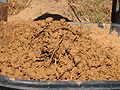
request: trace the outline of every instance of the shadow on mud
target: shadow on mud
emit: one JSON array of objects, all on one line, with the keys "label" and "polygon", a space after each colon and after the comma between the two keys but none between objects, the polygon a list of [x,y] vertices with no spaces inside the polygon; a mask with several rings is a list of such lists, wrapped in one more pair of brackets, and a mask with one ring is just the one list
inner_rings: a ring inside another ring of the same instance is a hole
[{"label": "shadow on mud", "polygon": [[45,20],[46,18],[51,17],[54,19],[52,20],[59,20],[64,19],[68,22],[73,22],[67,18],[62,16],[58,14],[52,14],[46,13],[42,15],[35,19],[33,20],[36,21],[41,20]]}]

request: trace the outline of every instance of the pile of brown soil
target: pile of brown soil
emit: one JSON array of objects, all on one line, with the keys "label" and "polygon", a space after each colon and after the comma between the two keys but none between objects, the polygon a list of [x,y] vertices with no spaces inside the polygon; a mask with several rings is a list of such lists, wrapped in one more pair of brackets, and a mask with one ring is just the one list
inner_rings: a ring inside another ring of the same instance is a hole
[{"label": "pile of brown soil", "polygon": [[71,25],[67,23],[63,20],[59,21],[52,21],[52,18],[47,18],[46,20],[40,21],[17,21],[5,23],[1,23],[5,25],[1,26],[0,27],[0,74],[3,75],[13,78],[25,79],[30,80],[51,81],[83,81],[104,80],[120,80],[120,46],[120,40],[115,31],[114,33],[109,35],[109,31],[94,27],[95,28],[91,31],[82,29],[80,24],[77,28],[77,26]]}]

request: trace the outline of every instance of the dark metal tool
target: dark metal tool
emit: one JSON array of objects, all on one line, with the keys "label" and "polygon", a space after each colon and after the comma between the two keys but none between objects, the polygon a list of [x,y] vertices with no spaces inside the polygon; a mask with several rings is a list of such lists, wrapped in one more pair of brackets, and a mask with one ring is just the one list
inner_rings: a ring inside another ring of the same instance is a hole
[{"label": "dark metal tool", "polygon": [[112,23],[115,23],[120,24],[120,0],[113,0],[112,11],[112,15],[111,19]]}]

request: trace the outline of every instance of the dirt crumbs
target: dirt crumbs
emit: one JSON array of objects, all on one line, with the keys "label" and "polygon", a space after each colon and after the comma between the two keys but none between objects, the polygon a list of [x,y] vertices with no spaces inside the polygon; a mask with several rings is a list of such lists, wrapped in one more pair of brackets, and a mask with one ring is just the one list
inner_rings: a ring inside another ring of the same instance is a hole
[{"label": "dirt crumbs", "polygon": [[102,80],[120,80],[120,40],[115,31],[114,33],[109,35],[109,31],[108,30],[104,30],[100,28],[95,27],[90,31],[91,30],[82,29],[81,25],[77,26],[71,25],[66,22],[63,19],[59,21],[51,21],[54,19],[50,18],[45,19],[47,20],[39,21],[15,21],[6,23],[2,23],[5,25],[0,26],[0,74],[3,75],[13,78],[25,79],[30,80],[51,81],[80,81],[87,80],[85,81]]}]

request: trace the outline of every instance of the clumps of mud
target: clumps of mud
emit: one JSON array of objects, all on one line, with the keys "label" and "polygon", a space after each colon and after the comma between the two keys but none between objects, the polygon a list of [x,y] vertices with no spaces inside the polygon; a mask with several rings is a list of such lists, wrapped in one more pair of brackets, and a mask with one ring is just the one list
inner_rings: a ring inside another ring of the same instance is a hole
[{"label": "clumps of mud", "polygon": [[81,25],[76,25],[78,26],[68,24],[65,20],[55,21],[51,21],[54,19],[50,18],[45,19],[47,20],[39,21],[15,21],[6,23],[2,23],[5,24],[0,26],[0,74],[6,76],[10,76],[8,77],[15,78],[29,80],[51,81],[86,81],[107,80],[120,80],[120,40],[115,31],[113,34],[109,34],[109,30],[104,30],[100,28],[94,27],[93,30],[85,30],[81,28]]}]

